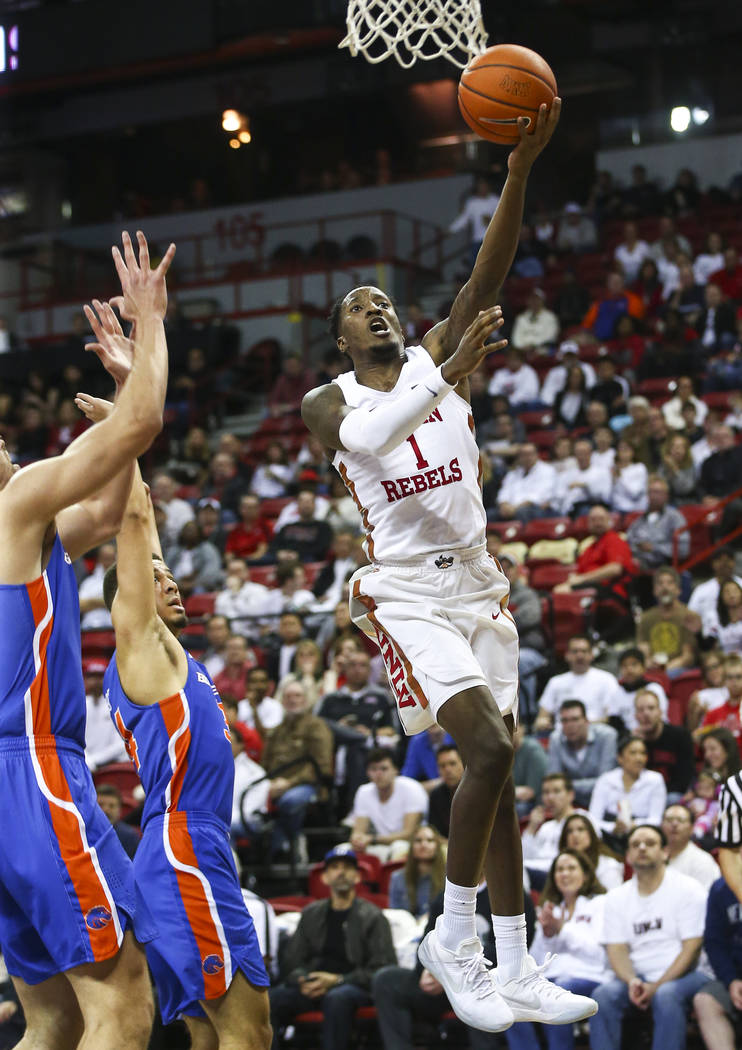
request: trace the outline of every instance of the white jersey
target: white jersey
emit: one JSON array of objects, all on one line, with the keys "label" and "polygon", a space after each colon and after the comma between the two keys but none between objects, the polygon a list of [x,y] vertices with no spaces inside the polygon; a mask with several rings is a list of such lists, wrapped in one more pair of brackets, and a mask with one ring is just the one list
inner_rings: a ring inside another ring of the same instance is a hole
[{"label": "white jersey", "polygon": [[[336,452],[333,462],[360,511],[366,533],[365,549],[370,561],[403,561],[452,549],[474,547],[485,543],[486,519],[479,479],[479,450],[474,437],[474,426],[470,405],[455,392],[450,392],[417,430],[395,449],[382,457],[345,451]],[[423,346],[406,347],[406,359],[394,389],[388,392],[376,390],[358,383],[352,370],[335,378],[349,406],[371,408],[397,398],[420,382],[433,368],[432,359]]]}]

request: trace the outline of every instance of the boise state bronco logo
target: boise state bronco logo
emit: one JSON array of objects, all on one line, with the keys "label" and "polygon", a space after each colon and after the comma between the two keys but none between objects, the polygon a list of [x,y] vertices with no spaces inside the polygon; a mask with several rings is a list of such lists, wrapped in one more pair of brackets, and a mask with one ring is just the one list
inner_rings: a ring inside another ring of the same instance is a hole
[{"label": "boise state bronco logo", "polygon": [[221,955],[216,954],[212,954],[203,959],[202,964],[203,972],[208,975],[215,975],[224,969],[224,961]]},{"label": "boise state bronco logo", "polygon": [[105,928],[112,921],[112,915],[110,910],[104,905],[92,907],[85,915],[85,922],[87,927],[91,930],[99,930]]}]

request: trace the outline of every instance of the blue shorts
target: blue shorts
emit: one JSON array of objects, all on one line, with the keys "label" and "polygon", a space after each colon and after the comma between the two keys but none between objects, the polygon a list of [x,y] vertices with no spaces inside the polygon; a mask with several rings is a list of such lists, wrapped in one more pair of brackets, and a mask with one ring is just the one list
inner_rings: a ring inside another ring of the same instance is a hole
[{"label": "blue shorts", "polygon": [[137,891],[131,865],[108,818],[98,806],[95,789],[80,746],[75,741],[47,736],[34,738],[10,737],[0,738],[0,783],[3,789],[0,810],[0,942],[9,973],[32,985],[79,965],[110,959],[120,950],[124,932],[129,926],[141,942],[157,935],[149,910]]},{"label": "blue shorts", "polygon": [[147,824],[134,862],[135,879],[157,919],[160,936],[146,946],[147,959],[156,983],[163,1022],[168,1025],[179,1013],[203,1017],[200,1001],[220,998],[228,990],[235,972],[239,969],[254,986],[267,987],[269,982],[252,919],[245,905],[231,852],[228,827],[210,813],[176,812],[154,817]]}]

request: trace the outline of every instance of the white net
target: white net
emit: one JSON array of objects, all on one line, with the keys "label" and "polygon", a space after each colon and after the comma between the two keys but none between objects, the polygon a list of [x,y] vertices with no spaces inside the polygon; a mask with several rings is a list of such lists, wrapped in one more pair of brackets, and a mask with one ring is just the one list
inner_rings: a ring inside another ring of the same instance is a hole
[{"label": "white net", "polygon": [[349,0],[346,23],[348,33],[339,46],[348,48],[353,56],[361,54],[371,63],[379,63],[392,55],[403,68],[410,68],[417,60],[429,60],[444,57],[460,68],[465,67],[471,58],[486,49],[487,39],[482,20],[480,0]]}]

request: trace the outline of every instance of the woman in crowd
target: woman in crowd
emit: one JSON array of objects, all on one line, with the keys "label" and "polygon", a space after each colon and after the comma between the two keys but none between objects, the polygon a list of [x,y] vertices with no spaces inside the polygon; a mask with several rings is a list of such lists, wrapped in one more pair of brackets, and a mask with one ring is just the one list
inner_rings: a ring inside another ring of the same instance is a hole
[{"label": "woman in crowd", "polygon": [[554,423],[561,423],[570,428],[585,426],[585,413],[587,400],[585,375],[581,367],[576,364],[569,368],[563,389],[558,392],[554,404]]},{"label": "woman in crowd", "polygon": [[613,510],[623,513],[635,511],[645,511],[647,507],[647,490],[648,472],[645,464],[635,461],[634,447],[626,441],[618,440],[612,472],[612,484],[611,505]]},{"label": "woman in crowd", "polygon": [[595,870],[596,877],[607,890],[621,884],[624,880],[624,866],[599,838],[593,825],[587,816],[580,813],[573,813],[564,823],[559,841],[559,851],[572,850],[585,854]]},{"label": "woman in crowd", "polygon": [[666,802],[667,793],[664,779],[660,773],[646,769],[648,755],[644,740],[640,736],[629,735],[619,741],[617,758],[618,767],[602,774],[596,781],[590,801],[589,814],[595,827],[600,829],[604,839],[608,836],[619,844],[634,825],[640,823],[661,824]]},{"label": "woman in crowd", "polygon": [[724,682],[725,672],[723,654],[716,650],[712,650],[704,654],[701,661],[705,685],[700,689],[693,692],[689,699],[686,721],[686,727],[691,731],[695,730],[700,724],[705,712],[726,702],[729,694]]},{"label": "woman in crowd", "polygon": [[657,263],[649,257],[641,265],[637,281],[632,285],[631,290],[641,298],[645,308],[645,316],[650,316],[656,313],[662,304],[662,282],[660,278]]},{"label": "woman in crowd", "polygon": [[683,434],[675,434],[670,437],[662,451],[662,462],[658,469],[658,474],[665,479],[669,487],[671,504],[686,503],[693,502],[697,495],[696,488],[697,482],[695,466],[690,451],[690,444],[688,438]]},{"label": "woman in crowd", "polygon": [[292,682],[300,682],[303,686],[309,702],[309,707],[313,709],[317,705],[323,694],[322,684],[325,671],[322,652],[316,642],[310,639],[302,639],[297,644],[292,663],[292,670],[281,679],[275,693],[275,698],[280,701],[285,687]]},{"label": "woman in crowd", "polygon": [[[597,878],[593,865],[585,854],[576,850],[562,848],[552,864],[541,896],[536,933],[530,951],[538,965],[546,963],[549,953],[558,953],[549,965],[548,976],[555,985],[588,997],[597,985],[608,979],[610,974],[602,937],[605,888]],[[574,1050],[573,1024],[542,1026],[548,1050]],[[519,1049],[539,1046],[530,1024],[516,1024],[508,1033],[512,1032],[515,1040],[507,1039],[512,1050],[514,1041]]]},{"label": "woman in crowd", "polygon": [[280,441],[272,441],[266,446],[263,462],[257,466],[250,482],[249,491],[263,499],[280,499],[289,495],[289,490],[293,477],[293,466],[289,464],[286,452]]},{"label": "woman in crowd", "polygon": [[741,763],[738,745],[735,737],[729,729],[722,727],[710,729],[703,738],[701,748],[703,757],[704,767],[717,774],[720,782],[725,781],[728,777],[740,771]]},{"label": "woman in crowd", "polygon": [[733,579],[725,582],[721,587],[717,603],[716,615],[710,621],[705,630],[706,635],[716,640],[720,648],[725,652],[742,652],[742,587]]},{"label": "woman in crowd", "polygon": [[392,874],[389,886],[389,907],[408,911],[417,918],[428,913],[430,902],[444,889],[446,857],[442,839],[436,830],[428,824],[422,824],[416,831],[410,840],[410,847],[404,866]]}]

